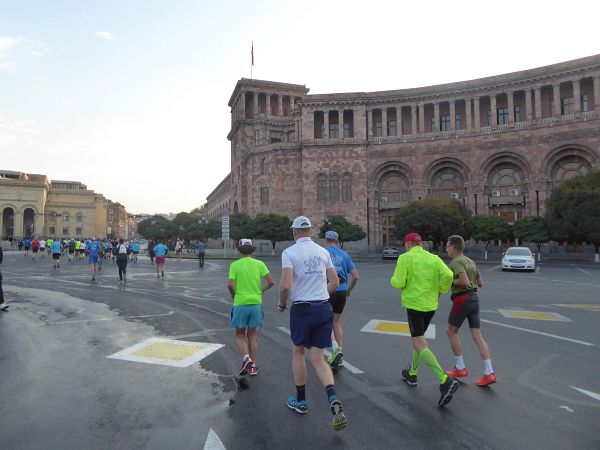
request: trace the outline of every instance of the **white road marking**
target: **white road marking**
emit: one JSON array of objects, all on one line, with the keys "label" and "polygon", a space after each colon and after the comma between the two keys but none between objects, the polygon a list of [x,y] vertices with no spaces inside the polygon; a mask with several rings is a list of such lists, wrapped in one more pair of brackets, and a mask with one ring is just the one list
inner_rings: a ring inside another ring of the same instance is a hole
[{"label": "white road marking", "polygon": [[121,319],[132,319],[145,318],[166,316],[173,315],[175,311],[169,311],[168,313],[151,315],[143,315],[123,317],[116,317],[93,319],[84,319],[68,321],[43,323],[43,325],[51,325],[66,324],[88,322],[92,322],[107,321]]},{"label": "white road marking", "polygon": [[204,450],[224,450],[226,449],[224,445],[215,432],[211,427],[210,429],[205,443]]},{"label": "white road marking", "polygon": [[[346,360],[344,358],[344,365],[343,367],[347,369],[351,372],[355,374],[364,374],[365,372],[355,366],[351,364]],[[277,327],[279,330],[289,335],[291,335],[291,334],[290,330],[286,327]],[[326,356],[330,356],[331,352],[328,350],[324,350],[324,352]]]},{"label": "white road marking", "polygon": [[570,413],[573,413],[574,411],[573,409],[567,406],[563,406],[565,405],[558,407],[561,409],[563,409]]},{"label": "white road marking", "polygon": [[569,386],[572,388],[582,393],[595,399],[596,400],[600,401],[600,394],[583,389],[572,386]]},{"label": "white road marking", "polygon": [[593,276],[593,274],[585,270],[578,267],[576,267],[576,269],[588,275],[589,276]]},{"label": "white road marking", "polygon": [[492,321],[484,319],[481,319],[481,322],[483,322],[505,327],[522,331],[554,338],[557,339],[575,343],[588,346],[594,346],[595,344],[587,342],[574,339],[568,338],[547,333],[528,329],[506,324]]}]

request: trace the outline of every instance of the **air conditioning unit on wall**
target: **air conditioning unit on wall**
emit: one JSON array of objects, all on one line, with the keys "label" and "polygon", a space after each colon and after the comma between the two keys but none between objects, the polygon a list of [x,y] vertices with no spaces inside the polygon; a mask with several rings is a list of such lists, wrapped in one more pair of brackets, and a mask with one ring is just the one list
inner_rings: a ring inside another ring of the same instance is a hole
[{"label": "air conditioning unit on wall", "polygon": [[501,196],[501,192],[499,191],[492,191],[492,194],[490,194],[494,197],[499,197]]},{"label": "air conditioning unit on wall", "polygon": [[510,191],[510,195],[515,196],[520,195],[520,193],[519,189],[511,189]]},{"label": "air conditioning unit on wall", "polygon": [[458,192],[452,192],[450,195],[451,198],[454,199],[459,199],[460,196]]}]

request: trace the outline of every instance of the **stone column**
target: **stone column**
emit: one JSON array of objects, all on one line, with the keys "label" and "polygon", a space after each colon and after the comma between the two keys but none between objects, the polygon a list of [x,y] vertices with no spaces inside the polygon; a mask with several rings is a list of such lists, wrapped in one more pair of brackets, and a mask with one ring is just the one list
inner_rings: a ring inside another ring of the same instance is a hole
[{"label": "stone column", "polygon": [[432,130],[432,132],[437,133],[439,133],[440,127],[440,119],[439,106],[439,102],[435,102],[434,105],[434,126]]},{"label": "stone column", "polygon": [[329,139],[329,111],[330,110],[326,109],[324,111],[324,131],[325,129],[324,139],[325,139],[327,143]]},{"label": "stone column", "polygon": [[573,92],[574,114],[578,116],[581,112],[581,104],[580,83],[580,79],[576,79],[572,81]]},{"label": "stone column", "polygon": [[265,112],[266,116],[270,116],[271,115],[270,102],[271,95],[269,94],[265,94]]},{"label": "stone column", "polygon": [[295,103],[294,98],[291,94],[290,96],[290,113],[291,115],[291,111],[295,108]]},{"label": "stone column", "polygon": [[396,108],[396,136],[399,137],[403,135],[404,134],[403,130],[402,121],[402,106]]},{"label": "stone column", "polygon": [[474,102],[474,124],[475,132],[479,132],[480,130],[480,97],[475,97]]},{"label": "stone column", "polygon": [[[26,237],[23,234],[23,214],[15,211],[14,213],[13,230],[13,235],[16,239],[18,237],[22,238]],[[62,230],[59,231],[61,231],[60,235],[62,235]],[[57,236],[58,234],[58,228],[57,230]]]},{"label": "stone column", "polygon": [[367,112],[367,121],[368,125],[367,128],[367,140],[370,141],[373,135],[373,118],[372,109],[368,109]]},{"label": "stone column", "polygon": [[35,214],[34,217],[34,233],[38,236],[42,235],[44,232],[44,216],[41,214]]},{"label": "stone column", "polygon": [[597,114],[600,114],[600,76],[596,76],[593,81],[594,89],[594,98],[595,110]]},{"label": "stone column", "polygon": [[255,116],[259,111],[258,102],[258,92],[254,92],[253,95],[253,107],[254,109],[253,112]]},{"label": "stone column", "polygon": [[472,120],[471,109],[472,100],[471,98],[467,98],[466,100],[465,98],[465,106],[466,126],[466,130],[469,134],[472,130]]},{"label": "stone column", "polygon": [[455,105],[456,101],[451,99],[449,103],[450,107],[450,131],[452,132],[456,131],[456,118]]},{"label": "stone column", "polygon": [[418,128],[417,127],[417,105],[412,103],[411,108],[411,132],[412,136],[416,136]]},{"label": "stone column", "polygon": [[382,126],[382,138],[386,138],[387,136],[387,107],[383,107],[381,108]]},{"label": "stone column", "polygon": [[282,95],[278,95],[278,116],[283,116],[283,97]]},{"label": "stone column", "polygon": [[420,134],[421,134],[425,133],[425,129],[424,122],[425,122],[424,117],[425,117],[424,113],[425,105],[424,103],[420,103],[419,106],[419,128]]},{"label": "stone column", "polygon": [[497,127],[497,122],[498,124],[497,117],[497,111],[496,94],[492,94],[491,96],[490,94],[490,100],[491,120],[491,125],[492,129],[498,128]]},{"label": "stone column", "polygon": [[553,89],[553,104],[554,102],[553,115],[555,117],[557,117],[561,115],[561,111],[560,90],[560,85],[561,84],[557,83],[552,85]]},{"label": "stone column", "polygon": [[533,116],[532,113],[532,104],[531,97],[532,93],[531,89],[527,89],[524,91],[525,97],[525,104],[526,114],[525,118],[527,122],[531,122]]},{"label": "stone column", "polygon": [[537,122],[541,121],[542,117],[542,108],[541,91],[541,87],[539,86],[534,88],[534,92],[535,98],[534,100],[535,104],[535,116],[536,122]]},{"label": "stone column", "polygon": [[246,96],[244,91],[241,91],[240,96],[240,101],[239,101],[241,112],[241,118],[245,118],[246,117],[245,106],[245,98]]},{"label": "stone column", "polygon": [[339,139],[344,139],[344,109],[342,109],[338,111],[338,125],[339,129],[338,131]]},{"label": "stone column", "polygon": [[515,120],[514,111],[514,92],[507,92],[508,117],[508,121],[510,125],[514,125]]}]

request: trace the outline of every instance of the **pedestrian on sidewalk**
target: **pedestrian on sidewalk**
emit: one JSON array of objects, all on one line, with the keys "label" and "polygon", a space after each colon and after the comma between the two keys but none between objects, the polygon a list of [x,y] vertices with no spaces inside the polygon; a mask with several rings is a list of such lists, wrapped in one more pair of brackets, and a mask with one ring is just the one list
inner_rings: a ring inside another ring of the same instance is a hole
[{"label": "pedestrian on sidewalk", "polygon": [[[264,315],[262,305],[262,294],[274,285],[274,281],[266,265],[261,261],[250,256],[256,249],[250,239],[240,239],[237,248],[242,257],[230,265],[227,287],[234,302],[231,311],[231,327],[236,329],[236,342],[242,358],[242,367],[238,375],[242,376],[248,373],[252,376],[256,376],[260,370],[256,367],[258,344],[258,336],[257,331],[262,325],[262,320]],[[262,284],[263,277],[267,283]]]},{"label": "pedestrian on sidewalk", "polygon": [[[0,311],[8,312],[9,306],[5,301],[2,285],[2,274],[0,271]],[[2,264],[3,260],[3,251],[1,245],[0,247],[0,264]]]},{"label": "pedestrian on sidewalk", "polygon": [[116,255],[116,262],[118,267],[119,277],[120,281],[126,282],[126,271],[128,260],[128,255],[130,251],[129,247],[124,243],[124,239],[120,238],[117,246],[115,251]]},{"label": "pedestrian on sidewalk", "polygon": [[[349,254],[338,247],[339,240],[339,236],[337,232],[330,230],[325,233],[325,248],[329,252],[339,280],[340,285],[330,296],[329,301],[332,307],[333,313],[333,327],[332,354],[327,360],[331,367],[343,366],[343,331],[341,323],[341,318],[347,299],[358,282],[359,274]],[[351,280],[348,284],[348,275],[351,275]]]},{"label": "pedestrian on sidewalk", "polygon": [[329,299],[330,295],[339,287],[339,281],[329,252],[311,240],[311,222],[306,216],[298,216],[292,223],[293,236],[296,243],[282,252],[282,268],[278,306],[280,313],[286,309],[288,298],[292,303],[290,314],[290,328],[293,345],[292,365],[294,382],[296,387],[296,395],[288,397],[287,406],[300,414],[305,414],[309,411],[305,391],[307,376],[307,370],[304,352],[308,351],[312,365],[327,394],[328,400],[333,416],[332,427],[337,431],[344,429],[347,425],[348,420],[343,411],[342,404],[337,395],[331,368],[324,359],[324,349],[331,346],[331,338],[333,326],[333,312]]},{"label": "pedestrian on sidewalk", "polygon": [[450,268],[453,272],[452,291],[451,298],[453,305],[449,316],[447,333],[455,358],[455,369],[445,372],[449,377],[459,378],[468,376],[468,370],[464,362],[462,344],[458,332],[465,319],[468,321],[472,338],[478,349],[484,364],[484,374],[475,384],[479,386],[487,386],[496,382],[496,377],[492,367],[490,352],[487,343],[483,337],[480,326],[478,289],[483,287],[483,281],[475,262],[463,255],[465,244],[464,239],[458,235],[449,236],[446,246],[448,255],[451,259]]},{"label": "pedestrian on sidewalk", "polygon": [[406,308],[409,328],[411,334],[413,347],[412,362],[409,367],[401,372],[403,380],[410,386],[416,386],[418,369],[422,361],[439,378],[441,396],[438,402],[438,407],[443,407],[451,401],[454,393],[458,388],[459,384],[457,380],[446,375],[440,365],[435,355],[429,348],[424,335],[438,307],[438,295],[447,293],[452,282],[452,272],[438,256],[430,253],[422,248],[422,237],[417,233],[410,233],[405,236],[404,241],[406,252],[399,256],[390,284],[397,289],[401,289],[402,306]]}]

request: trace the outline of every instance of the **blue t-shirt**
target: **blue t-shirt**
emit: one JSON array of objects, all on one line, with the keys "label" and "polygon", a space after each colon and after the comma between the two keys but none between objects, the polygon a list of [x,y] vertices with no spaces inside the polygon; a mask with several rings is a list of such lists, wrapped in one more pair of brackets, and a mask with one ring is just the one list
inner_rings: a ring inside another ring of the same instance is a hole
[{"label": "blue t-shirt", "polygon": [[31,241],[29,239],[25,239],[23,242],[24,246],[26,247],[30,247],[31,245]]},{"label": "blue t-shirt", "polygon": [[154,249],[155,253],[155,256],[166,256],[168,250],[167,246],[161,243],[159,244],[157,244]]},{"label": "blue t-shirt", "polygon": [[58,241],[54,241],[51,246],[52,252],[52,253],[56,253],[60,254],[62,250],[62,246],[60,242]]},{"label": "blue t-shirt", "polygon": [[352,272],[356,268],[350,256],[345,251],[333,246],[327,246],[326,250],[330,253],[333,264],[335,267],[337,274],[340,279],[340,284],[336,292],[346,292],[348,289],[348,273]]},{"label": "blue t-shirt", "polygon": [[138,253],[140,250],[140,244],[136,242],[134,242],[131,247],[131,248],[134,253]]},{"label": "blue t-shirt", "polygon": [[203,243],[199,243],[197,249],[199,253],[205,253],[205,245]]},{"label": "blue t-shirt", "polygon": [[89,245],[86,247],[88,251],[88,254],[92,256],[98,255],[100,250],[100,243],[99,243],[96,241],[91,241]]}]

